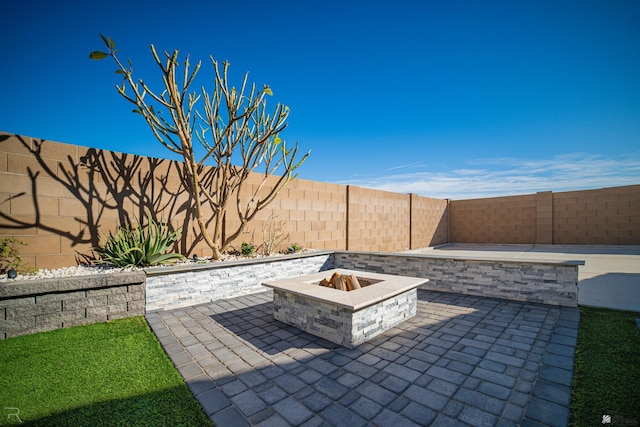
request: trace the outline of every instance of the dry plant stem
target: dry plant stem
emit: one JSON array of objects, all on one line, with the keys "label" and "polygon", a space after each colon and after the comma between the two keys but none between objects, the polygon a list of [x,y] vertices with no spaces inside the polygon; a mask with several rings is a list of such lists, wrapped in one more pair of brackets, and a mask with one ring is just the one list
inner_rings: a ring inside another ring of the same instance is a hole
[{"label": "dry plant stem", "polygon": [[275,213],[271,213],[265,224],[263,220],[262,229],[262,235],[263,239],[262,248],[262,253],[267,256],[272,254],[282,242],[288,238],[289,234],[284,232],[284,228],[287,222],[283,220],[279,220],[279,215]]}]

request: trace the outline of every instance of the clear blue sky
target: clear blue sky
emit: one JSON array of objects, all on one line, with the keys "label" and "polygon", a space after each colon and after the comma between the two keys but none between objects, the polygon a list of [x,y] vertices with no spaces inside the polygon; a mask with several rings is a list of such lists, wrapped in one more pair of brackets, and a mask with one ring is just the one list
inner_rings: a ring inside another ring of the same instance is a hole
[{"label": "clear blue sky", "polygon": [[204,62],[200,74],[208,79],[213,73],[207,56],[231,62],[230,78],[238,84],[246,71],[257,85],[269,84],[275,93],[272,99],[290,106],[289,126],[282,137],[313,153],[300,170],[300,178],[454,199],[640,184],[640,0],[426,1],[144,1],[23,1],[1,2],[2,21],[0,83],[0,131],[124,152],[168,158],[168,153],[154,138],[145,123],[113,89],[118,80],[112,62],[88,60],[88,52],[104,48],[98,33],[112,36],[123,57],[133,59],[135,75],[153,85],[160,82],[148,48],[153,42],[159,50],[178,50]]}]

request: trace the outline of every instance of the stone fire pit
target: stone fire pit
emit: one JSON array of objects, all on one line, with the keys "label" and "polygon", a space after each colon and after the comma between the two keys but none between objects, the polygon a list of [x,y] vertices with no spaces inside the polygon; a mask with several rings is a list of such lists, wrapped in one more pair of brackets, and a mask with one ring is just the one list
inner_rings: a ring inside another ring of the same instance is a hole
[{"label": "stone fire pit", "polygon": [[[309,275],[263,283],[263,285],[274,290],[274,317],[278,320],[343,346],[352,348],[367,341],[417,314],[417,287],[429,280],[424,279],[341,269],[323,271]],[[355,275],[363,288],[350,291],[344,291],[319,285],[322,279],[331,277],[337,271],[343,276]]]}]

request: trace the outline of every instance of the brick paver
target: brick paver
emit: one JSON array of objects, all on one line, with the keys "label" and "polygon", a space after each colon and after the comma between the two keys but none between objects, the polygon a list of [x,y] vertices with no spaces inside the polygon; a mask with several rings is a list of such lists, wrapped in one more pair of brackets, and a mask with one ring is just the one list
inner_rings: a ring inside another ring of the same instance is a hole
[{"label": "brick paver", "polygon": [[273,319],[271,291],[172,311],[147,314],[147,319],[166,351],[209,416],[218,425],[232,426],[349,425],[407,426],[412,425],[564,425],[568,424],[570,391],[579,316],[577,309],[419,290],[418,315],[355,349],[344,348]]}]

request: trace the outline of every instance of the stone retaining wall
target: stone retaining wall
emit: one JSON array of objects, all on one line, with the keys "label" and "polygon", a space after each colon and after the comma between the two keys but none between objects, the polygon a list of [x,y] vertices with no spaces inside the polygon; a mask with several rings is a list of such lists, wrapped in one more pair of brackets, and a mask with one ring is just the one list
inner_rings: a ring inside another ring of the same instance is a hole
[{"label": "stone retaining wall", "polygon": [[560,262],[464,259],[420,254],[402,254],[359,252],[337,252],[327,251],[293,255],[261,260],[226,262],[196,266],[153,268],[144,271],[5,283],[0,286],[0,339],[72,326],[101,322],[117,318],[143,315],[147,312],[175,309],[260,292],[266,289],[261,283],[338,268],[425,278],[430,280],[423,288],[433,290],[573,307],[577,306],[577,283],[579,262]]},{"label": "stone retaining wall", "polygon": [[147,276],[146,304],[148,312],[167,310],[195,305],[260,292],[267,289],[260,283],[309,274],[332,268],[333,259],[332,252],[315,252],[308,254],[298,254],[265,259],[224,262],[195,266],[155,268],[146,270]]},{"label": "stone retaining wall", "polygon": [[429,283],[420,286],[424,289],[513,300],[573,307],[577,307],[578,295],[578,266],[585,264],[579,261],[565,262],[545,261],[464,259],[418,254],[399,254],[360,252],[335,252],[334,268],[342,268],[369,271],[386,274],[395,274],[429,279]]},{"label": "stone retaining wall", "polygon": [[31,280],[1,284],[0,289],[0,339],[61,328],[101,322],[118,318],[145,315],[145,272],[125,272],[53,279]]}]

